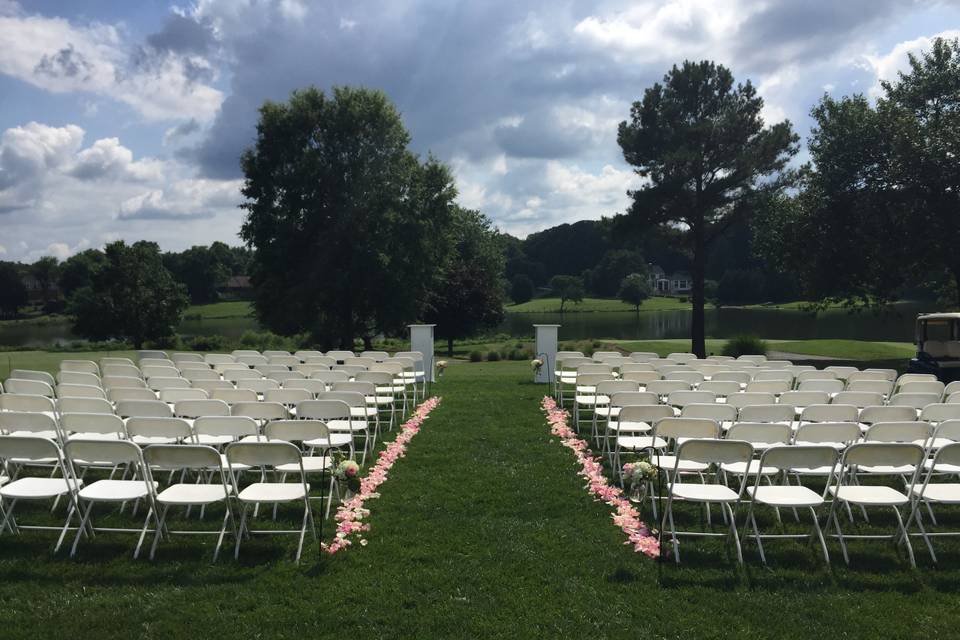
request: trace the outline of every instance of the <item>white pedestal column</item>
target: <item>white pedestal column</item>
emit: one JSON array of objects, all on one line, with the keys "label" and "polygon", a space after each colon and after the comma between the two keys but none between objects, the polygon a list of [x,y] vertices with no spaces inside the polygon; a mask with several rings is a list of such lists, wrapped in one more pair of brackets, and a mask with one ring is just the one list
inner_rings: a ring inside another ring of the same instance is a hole
[{"label": "white pedestal column", "polygon": [[554,324],[535,324],[536,349],[537,357],[544,358],[544,365],[537,374],[535,380],[538,383],[551,383],[556,365],[556,360],[558,337],[558,328],[562,325]]},{"label": "white pedestal column", "polygon": [[423,324],[421,325],[409,325],[410,333],[411,351],[417,351],[423,354],[423,363],[426,380],[431,383],[435,381],[434,354],[434,330],[435,324]]}]

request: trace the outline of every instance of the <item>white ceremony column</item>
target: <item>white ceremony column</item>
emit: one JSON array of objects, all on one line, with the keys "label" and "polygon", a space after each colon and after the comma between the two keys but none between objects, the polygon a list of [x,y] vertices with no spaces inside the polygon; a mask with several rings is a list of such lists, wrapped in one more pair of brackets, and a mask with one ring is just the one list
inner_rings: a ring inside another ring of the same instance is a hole
[{"label": "white ceremony column", "polygon": [[411,351],[417,351],[423,354],[423,363],[425,375],[428,382],[435,382],[434,353],[434,330],[435,324],[422,324],[420,325],[409,325],[410,333]]},{"label": "white ceremony column", "polygon": [[536,383],[551,383],[556,365],[556,360],[558,337],[558,328],[562,325],[556,324],[535,324],[536,335],[536,356],[545,358],[544,365],[536,375]]}]

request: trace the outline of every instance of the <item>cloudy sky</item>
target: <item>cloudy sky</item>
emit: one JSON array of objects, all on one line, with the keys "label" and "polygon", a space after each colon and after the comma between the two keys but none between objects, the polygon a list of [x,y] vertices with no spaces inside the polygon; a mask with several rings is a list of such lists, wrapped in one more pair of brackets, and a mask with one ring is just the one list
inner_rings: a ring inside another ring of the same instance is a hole
[{"label": "cloudy sky", "polygon": [[905,66],[907,52],[926,49],[933,37],[960,35],[960,2],[913,0],[489,0],[470,2],[451,0],[201,0],[195,4],[172,4],[159,0],[0,0],[0,259],[33,260],[45,253],[59,257],[118,238],[157,240],[167,250],[218,240],[239,244],[239,153],[252,142],[258,106],[266,99],[283,100],[297,87],[347,84],[383,88],[399,106],[418,153],[432,152],[455,169],[462,204],[483,210],[503,230],[522,236],[551,225],[621,212],[634,177],[615,144],[616,124],[628,115],[629,106],[676,61],[709,58],[730,66],[738,80],[752,79],[766,101],[767,120],[790,119],[804,137],[809,127],[808,110],[822,94],[877,93],[879,79],[892,77]]}]

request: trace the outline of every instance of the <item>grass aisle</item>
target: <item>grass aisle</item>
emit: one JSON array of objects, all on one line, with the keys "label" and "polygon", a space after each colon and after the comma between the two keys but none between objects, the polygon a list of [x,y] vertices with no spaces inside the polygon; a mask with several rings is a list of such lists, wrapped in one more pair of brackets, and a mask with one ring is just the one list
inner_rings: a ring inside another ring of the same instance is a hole
[{"label": "grass aisle", "polygon": [[552,438],[538,404],[546,387],[532,385],[527,363],[456,363],[433,389],[444,398],[381,488],[382,498],[371,502],[369,544],[317,561],[316,546],[306,548],[302,566],[292,564],[292,542],[276,538],[245,543],[239,563],[227,557],[210,564],[211,542],[180,538],[161,546],[156,562],[129,560],[133,538],[112,536],[83,547],[78,561],[49,556],[53,538],[30,533],[21,539],[0,538],[0,601],[4,638],[37,638],[38,629],[60,630],[50,636],[93,637],[465,638],[592,637],[817,637],[842,630],[845,637],[951,637],[960,621],[955,604],[960,581],[958,544],[939,544],[943,569],[934,569],[918,548],[922,568],[916,572],[880,543],[853,547],[855,569],[842,570],[838,554],[831,574],[803,544],[772,544],[768,551],[774,571],[763,569],[750,548],[748,569],[738,570],[716,543],[684,550],[685,566],[660,565],[632,552],[610,519],[610,508],[589,498],[569,451]]}]

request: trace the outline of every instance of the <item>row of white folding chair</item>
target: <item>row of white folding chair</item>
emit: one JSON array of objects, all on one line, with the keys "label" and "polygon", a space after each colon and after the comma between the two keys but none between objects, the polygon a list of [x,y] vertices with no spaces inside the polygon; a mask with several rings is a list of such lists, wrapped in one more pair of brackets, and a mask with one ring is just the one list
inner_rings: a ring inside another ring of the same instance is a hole
[{"label": "row of white folding chair", "polygon": [[[133,500],[144,500],[149,506],[142,528],[109,529],[140,534],[133,556],[138,557],[149,527],[153,523],[154,539],[150,557],[154,556],[159,540],[172,532],[164,526],[169,507],[225,504],[225,514],[222,529],[210,533],[219,536],[213,559],[218,555],[228,524],[233,527],[236,557],[244,532],[249,506],[282,502],[304,503],[303,527],[294,531],[271,530],[257,533],[294,533],[300,536],[296,557],[299,562],[308,522],[318,540],[309,498],[310,489],[300,447],[285,441],[231,443],[226,447],[223,464],[220,452],[202,445],[174,446],[157,445],[143,449],[130,441],[70,440],[62,448],[53,440],[35,437],[2,436],[0,440],[0,460],[25,462],[53,459],[60,470],[60,478],[22,477],[0,488],[0,503],[3,507],[0,534],[6,529],[18,534],[22,528],[52,528],[14,524],[12,515],[18,501],[68,499],[68,514],[53,552],[59,549],[75,517],[79,521],[70,556],[75,555],[81,537],[93,535],[92,510],[95,503],[123,503]],[[174,483],[158,493],[159,485],[152,472],[164,470],[183,472],[193,470],[200,481],[217,468],[220,482]],[[86,486],[77,470],[91,465],[89,460],[98,465],[123,466],[133,473],[120,480],[112,479],[98,480]],[[262,474],[260,481],[243,488],[238,483],[235,468],[270,467],[280,475],[279,484]],[[233,498],[242,505],[243,515],[238,529],[229,503]],[[285,482],[285,476],[297,472],[301,481],[293,485]],[[290,429],[292,436],[303,433],[304,424],[296,424]],[[324,497],[321,492],[321,511]]]}]

